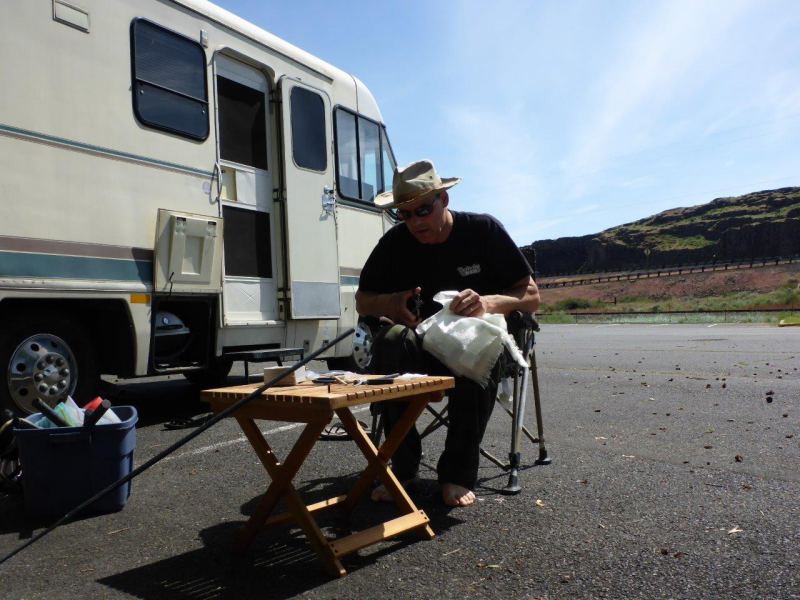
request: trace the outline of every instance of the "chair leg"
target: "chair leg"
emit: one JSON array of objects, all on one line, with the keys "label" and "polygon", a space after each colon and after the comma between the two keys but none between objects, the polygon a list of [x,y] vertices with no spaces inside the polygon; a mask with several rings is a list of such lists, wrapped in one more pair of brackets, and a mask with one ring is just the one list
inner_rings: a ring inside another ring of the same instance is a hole
[{"label": "chair leg", "polygon": [[507,484],[501,492],[508,495],[517,494],[522,490],[519,481],[519,469],[521,461],[520,440],[524,417],[524,410],[527,391],[528,368],[521,371],[515,370],[513,382],[512,419],[512,428],[511,447],[509,453],[509,478]]},{"label": "chair leg", "polygon": [[371,417],[370,438],[372,442],[376,447],[380,446],[380,442],[382,434],[383,424],[383,415],[377,402],[370,405],[371,411]]},{"label": "chair leg", "polygon": [[480,447],[479,450],[481,455],[494,464],[503,470],[507,470],[511,468],[510,464],[502,462],[499,458],[495,457],[494,455]]},{"label": "chair leg", "polygon": [[[531,431],[524,424],[521,429],[524,435],[534,444],[538,444],[539,438],[533,435]],[[504,405],[500,404],[501,408],[507,413],[507,415],[513,419],[513,414],[512,410],[510,410]]]},{"label": "chair leg", "polygon": [[543,429],[541,405],[535,353],[532,349],[530,356],[531,364],[531,374],[533,386],[534,400],[537,423],[538,440],[539,448],[539,456],[535,463],[537,465],[548,465],[553,461],[548,455],[545,444]]},{"label": "chair leg", "polygon": [[440,412],[430,406],[426,406],[426,410],[434,417],[434,420],[426,426],[424,430],[420,434],[420,438],[424,438],[443,426],[447,427],[449,424],[447,413],[447,405]]}]

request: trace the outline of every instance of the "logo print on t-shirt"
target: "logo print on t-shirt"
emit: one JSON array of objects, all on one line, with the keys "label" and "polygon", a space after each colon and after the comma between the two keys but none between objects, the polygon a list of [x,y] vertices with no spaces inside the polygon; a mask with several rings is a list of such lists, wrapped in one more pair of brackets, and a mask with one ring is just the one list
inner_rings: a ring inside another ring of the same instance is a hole
[{"label": "logo print on t-shirt", "polygon": [[476,264],[465,266],[457,267],[457,270],[462,277],[467,277],[467,276],[479,274],[481,272],[481,268],[480,264]]}]

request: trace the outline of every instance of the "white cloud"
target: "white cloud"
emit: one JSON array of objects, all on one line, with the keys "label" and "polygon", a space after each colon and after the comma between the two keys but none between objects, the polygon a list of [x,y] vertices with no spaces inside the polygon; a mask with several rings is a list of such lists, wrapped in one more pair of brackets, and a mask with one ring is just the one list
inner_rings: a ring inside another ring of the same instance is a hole
[{"label": "white cloud", "polygon": [[442,107],[444,131],[453,149],[452,163],[460,164],[464,181],[454,193],[454,207],[476,212],[489,212],[503,222],[511,235],[520,245],[531,242],[522,238],[521,224],[534,221],[544,207],[545,190],[537,168],[537,150],[532,131],[520,127],[523,105],[488,108],[461,106]]},{"label": "white cloud", "polygon": [[[684,88],[692,86],[692,70],[702,63],[705,53],[719,40],[734,21],[740,17],[748,6],[747,2],[725,2],[724,7],[718,3],[688,1],[670,1],[662,4],[657,11],[648,10],[644,21],[635,18],[621,53],[597,74],[587,94],[587,124],[579,129],[573,145],[573,152],[566,162],[567,175],[585,176],[602,171],[609,163],[610,157],[632,154],[639,148],[655,141],[663,142],[663,137],[653,131],[664,108],[681,95]],[[570,197],[580,197],[594,186],[590,178],[582,178],[571,190]]]}]

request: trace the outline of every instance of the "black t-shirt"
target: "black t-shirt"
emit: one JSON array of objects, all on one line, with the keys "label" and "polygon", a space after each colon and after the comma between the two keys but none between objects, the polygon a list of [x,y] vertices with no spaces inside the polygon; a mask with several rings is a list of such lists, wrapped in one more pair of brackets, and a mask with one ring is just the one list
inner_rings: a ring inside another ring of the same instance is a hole
[{"label": "black t-shirt", "polygon": [[447,240],[439,244],[421,244],[412,235],[405,224],[400,223],[384,234],[372,252],[362,270],[358,288],[364,292],[385,293],[409,290],[418,286],[422,288],[421,296],[423,301],[422,318],[430,316],[442,307],[431,300],[438,291],[472,289],[481,295],[501,293],[532,272],[524,256],[500,223],[490,215],[452,211],[453,227]]}]

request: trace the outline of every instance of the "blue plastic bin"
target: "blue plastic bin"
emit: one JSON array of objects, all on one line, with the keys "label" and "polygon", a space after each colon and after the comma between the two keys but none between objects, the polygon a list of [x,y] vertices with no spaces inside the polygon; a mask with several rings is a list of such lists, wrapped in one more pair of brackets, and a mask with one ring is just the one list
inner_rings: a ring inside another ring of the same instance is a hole
[{"label": "blue plastic bin", "polygon": [[[121,423],[97,425],[91,428],[69,427],[46,429],[14,429],[23,472],[22,479],[26,512],[31,516],[63,515],[111,484],[130,473],[133,466],[133,455],[136,444],[135,425],[138,419],[136,408],[130,406],[113,406],[113,410],[120,419]],[[130,497],[131,485],[129,481],[92,504],[85,512],[99,513],[120,511]],[[43,418],[40,412],[28,417],[34,423]]]}]

